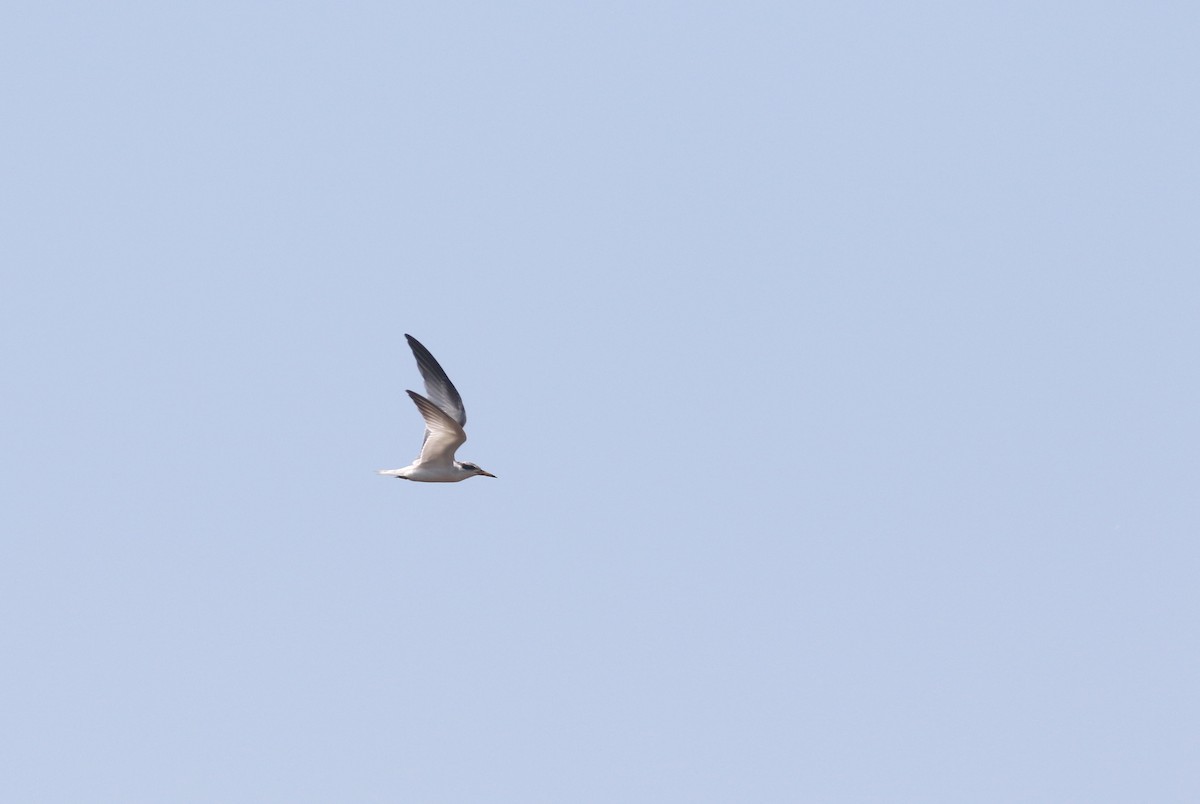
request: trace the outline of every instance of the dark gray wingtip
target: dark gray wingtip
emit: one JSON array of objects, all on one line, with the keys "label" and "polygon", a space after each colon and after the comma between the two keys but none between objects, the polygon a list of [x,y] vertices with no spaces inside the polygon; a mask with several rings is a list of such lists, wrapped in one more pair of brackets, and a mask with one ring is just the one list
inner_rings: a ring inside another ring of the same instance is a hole
[{"label": "dark gray wingtip", "polygon": [[434,403],[444,411],[462,427],[466,424],[466,412],[459,393],[441,366],[425,346],[406,332],[406,337],[425,384],[426,392]]}]

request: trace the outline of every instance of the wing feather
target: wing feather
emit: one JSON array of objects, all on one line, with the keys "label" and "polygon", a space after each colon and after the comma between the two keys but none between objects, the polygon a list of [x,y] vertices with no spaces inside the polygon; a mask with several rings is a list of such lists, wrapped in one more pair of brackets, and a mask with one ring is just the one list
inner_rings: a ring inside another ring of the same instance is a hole
[{"label": "wing feather", "polygon": [[465,426],[467,417],[463,403],[459,393],[438,362],[426,348],[412,336],[405,334],[406,338],[414,355],[423,378],[428,398],[461,427]]},{"label": "wing feather", "polygon": [[425,436],[420,454],[414,463],[448,465],[452,463],[457,449],[468,439],[460,424],[438,405],[410,389],[407,393],[416,405],[426,424]]}]

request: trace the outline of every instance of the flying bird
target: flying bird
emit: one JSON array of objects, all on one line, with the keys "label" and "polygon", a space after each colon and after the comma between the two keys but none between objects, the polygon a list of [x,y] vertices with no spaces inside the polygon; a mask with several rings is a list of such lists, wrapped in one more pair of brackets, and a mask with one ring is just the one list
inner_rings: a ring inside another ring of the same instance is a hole
[{"label": "flying bird", "polygon": [[496,477],[475,464],[456,460],[455,452],[468,439],[465,433],[466,413],[460,395],[438,362],[422,344],[410,335],[405,334],[415,357],[426,388],[427,397],[410,390],[406,392],[420,411],[426,426],[424,439],[419,456],[408,466],[398,469],[380,470],[378,474],[422,482],[458,482],[477,475]]}]

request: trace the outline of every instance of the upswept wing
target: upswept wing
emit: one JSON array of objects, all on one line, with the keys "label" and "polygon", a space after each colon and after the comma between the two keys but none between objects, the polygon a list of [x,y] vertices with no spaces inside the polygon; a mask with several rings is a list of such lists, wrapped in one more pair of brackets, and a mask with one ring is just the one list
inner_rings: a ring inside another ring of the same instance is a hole
[{"label": "upswept wing", "polygon": [[406,338],[414,355],[423,378],[429,399],[461,427],[465,426],[467,418],[464,405],[457,390],[440,365],[428,350],[418,341],[410,335],[405,334]]},{"label": "upswept wing", "polygon": [[448,465],[453,462],[456,450],[468,439],[461,425],[457,422],[440,407],[430,400],[411,390],[406,392],[417,406],[426,424],[425,438],[417,461],[423,464],[443,464]]}]

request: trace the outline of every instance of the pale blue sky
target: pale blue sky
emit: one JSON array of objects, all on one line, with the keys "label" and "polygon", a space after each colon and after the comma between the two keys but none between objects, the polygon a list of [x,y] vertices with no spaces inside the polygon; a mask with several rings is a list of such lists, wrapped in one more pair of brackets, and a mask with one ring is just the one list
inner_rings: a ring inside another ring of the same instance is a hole
[{"label": "pale blue sky", "polygon": [[[4,394],[0,578],[0,800],[8,802],[946,802],[1192,802],[1200,799],[1198,423],[1200,319],[1200,12],[1193,3],[93,3],[15,2],[0,19]],[[462,391],[472,422],[462,455],[499,475],[447,486],[401,483],[373,473],[409,462],[420,444],[421,419],[403,391],[421,384],[403,332],[426,343]]]}]

